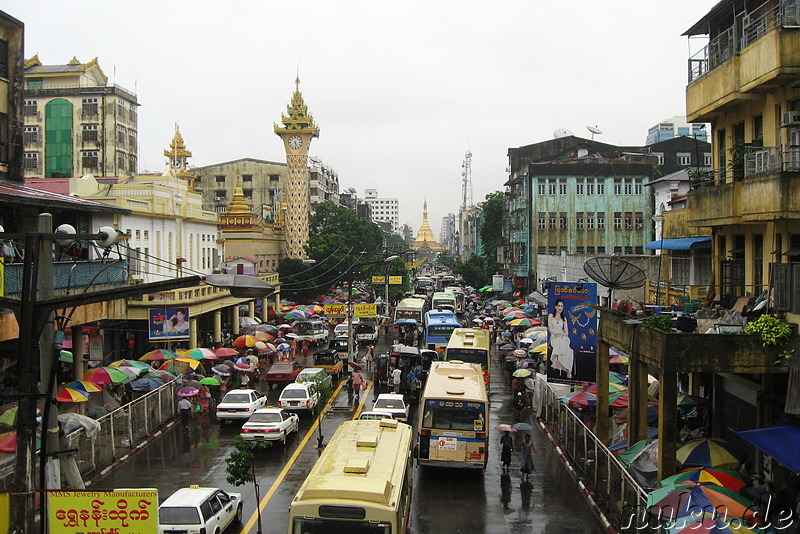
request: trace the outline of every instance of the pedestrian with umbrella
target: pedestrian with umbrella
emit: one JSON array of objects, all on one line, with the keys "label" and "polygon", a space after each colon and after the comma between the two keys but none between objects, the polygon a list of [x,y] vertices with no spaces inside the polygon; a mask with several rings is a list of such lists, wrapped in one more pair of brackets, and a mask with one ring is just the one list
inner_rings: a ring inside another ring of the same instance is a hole
[{"label": "pedestrian with umbrella", "polygon": [[506,429],[500,439],[501,451],[501,460],[503,472],[507,473],[511,463],[511,458],[513,450],[513,441],[509,431]]},{"label": "pedestrian with umbrella", "polygon": [[184,429],[188,429],[188,425],[191,415],[192,405],[190,401],[186,397],[182,397],[178,403],[178,407],[180,411],[182,425]]},{"label": "pedestrian with umbrella", "polygon": [[534,470],[534,465],[532,457],[532,453],[535,453],[538,458],[539,454],[532,442],[530,434],[525,434],[525,437],[521,447],[521,459],[520,470],[522,474],[522,480],[525,481],[529,480],[529,476]]}]

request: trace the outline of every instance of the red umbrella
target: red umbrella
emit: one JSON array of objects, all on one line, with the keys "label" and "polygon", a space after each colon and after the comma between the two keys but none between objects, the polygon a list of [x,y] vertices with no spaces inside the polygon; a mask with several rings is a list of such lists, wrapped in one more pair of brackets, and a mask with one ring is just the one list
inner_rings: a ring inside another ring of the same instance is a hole
[{"label": "red umbrella", "polygon": [[233,347],[240,348],[249,348],[254,347],[257,342],[263,341],[252,335],[247,334],[238,337],[232,342]]},{"label": "red umbrella", "polygon": [[126,381],[130,378],[125,374],[114,368],[98,367],[100,368],[91,369],[85,372],[84,375],[83,380],[99,385],[117,384]]},{"label": "red umbrella", "polygon": [[143,361],[161,361],[173,359],[177,357],[177,354],[169,350],[163,349],[158,349],[146,353],[138,360]]},{"label": "red umbrella", "polygon": [[228,347],[221,347],[214,350],[215,356],[222,358],[230,356],[237,356],[239,352],[236,349]]}]

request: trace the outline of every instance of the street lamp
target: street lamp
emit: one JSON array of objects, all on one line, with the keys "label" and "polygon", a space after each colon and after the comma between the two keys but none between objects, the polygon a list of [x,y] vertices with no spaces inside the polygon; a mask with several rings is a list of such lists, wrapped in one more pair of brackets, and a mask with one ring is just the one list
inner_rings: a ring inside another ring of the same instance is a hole
[{"label": "street lamp", "polygon": [[348,275],[347,313],[348,329],[348,357],[347,361],[350,362],[353,356],[353,342],[352,321],[353,313],[351,312],[352,300],[352,289],[355,269],[367,266],[385,263],[387,264],[387,301],[388,299],[388,264],[398,258],[400,256],[393,255],[381,260],[354,264],[349,268]]}]

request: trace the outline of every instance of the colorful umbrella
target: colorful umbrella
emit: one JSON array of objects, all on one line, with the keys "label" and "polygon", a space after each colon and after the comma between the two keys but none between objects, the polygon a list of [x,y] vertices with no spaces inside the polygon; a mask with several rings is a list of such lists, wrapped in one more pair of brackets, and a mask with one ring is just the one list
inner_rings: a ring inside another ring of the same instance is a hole
[{"label": "colorful umbrella", "polygon": [[185,397],[190,397],[195,395],[200,392],[197,388],[191,387],[182,387],[177,393],[178,396]]},{"label": "colorful umbrella", "polygon": [[745,460],[746,455],[736,447],[724,440],[712,438],[706,438],[689,441],[676,452],[676,459],[685,467],[721,467],[735,469]]},{"label": "colorful umbrella", "polygon": [[222,358],[230,356],[234,356],[238,355],[238,350],[228,347],[221,347],[214,350],[214,352],[218,358]]},{"label": "colorful umbrella", "polygon": [[88,401],[89,393],[102,391],[103,389],[90,382],[77,380],[60,387],[56,394],[56,400],[60,402],[84,402]]},{"label": "colorful umbrella", "polygon": [[609,363],[614,364],[628,364],[629,362],[629,357],[627,356],[622,355],[618,354],[614,354],[616,355],[611,356],[609,362]]},{"label": "colorful umbrella", "polygon": [[568,406],[576,408],[581,408],[589,406],[595,406],[597,403],[597,397],[584,391],[579,391],[560,397],[559,400],[567,404]]},{"label": "colorful umbrella", "polygon": [[[624,392],[629,389],[625,386],[620,384],[616,384],[611,381],[608,385],[608,389],[609,393],[613,393]],[[598,390],[598,386],[595,382],[585,389],[586,392],[591,394],[596,395]]]},{"label": "colorful umbrella", "polygon": [[530,350],[529,349],[529,354],[541,354],[546,355],[550,352],[548,350],[548,346],[546,343],[537,346]]},{"label": "colorful umbrella", "polygon": [[145,353],[141,358],[140,356],[140,361],[159,361],[170,360],[176,358],[177,354],[169,350],[165,349],[159,349]]},{"label": "colorful umbrella", "polygon": [[511,426],[513,425],[507,424],[500,424],[495,427],[497,430],[504,431],[512,432],[516,432],[518,431]]},{"label": "colorful umbrella", "polygon": [[661,481],[661,485],[665,486],[681,484],[704,484],[708,483],[722,486],[737,492],[746,486],[738,472],[730,469],[701,467],[682,470],[676,474]]},{"label": "colorful umbrella", "polygon": [[252,335],[246,334],[236,338],[233,342],[232,345],[237,348],[251,348],[255,346],[255,344],[261,341],[256,337]]},{"label": "colorful umbrella", "polygon": [[628,407],[629,403],[629,391],[623,391],[611,395],[609,399],[609,404],[611,408],[619,410],[623,409]]},{"label": "colorful umbrella", "polygon": [[517,377],[526,377],[531,376],[532,372],[528,369],[516,369],[512,374],[512,376]]},{"label": "colorful umbrella", "polygon": [[[12,454],[16,453],[16,445],[17,435],[16,431],[13,431],[0,434],[0,453]],[[35,447],[37,451],[40,449],[40,436],[37,432],[36,438],[36,442]]]},{"label": "colorful umbrella", "polygon": [[704,404],[708,401],[701,397],[696,396],[692,395],[682,395],[677,398],[677,406],[695,406],[699,404]]},{"label": "colorful umbrella", "polygon": [[700,485],[688,486],[684,484],[668,486],[654,490],[647,495],[647,507],[650,514],[655,515],[662,519],[673,521],[677,519],[689,516],[694,520],[701,518],[703,514],[707,513],[716,517],[725,517],[746,520],[754,520],[755,508],[747,498],[727,488],[714,485]]},{"label": "colorful umbrella", "polygon": [[[180,374],[186,371],[187,366],[191,366],[193,363],[195,366],[199,365],[199,361],[189,358],[184,357],[180,357],[173,360],[165,361],[159,368],[159,370],[175,374],[175,375]],[[185,358],[182,360],[179,358]]]},{"label": "colorful umbrella", "polygon": [[215,377],[211,376],[210,377],[206,377],[200,380],[200,384],[202,385],[213,386],[221,386],[221,382]]},{"label": "colorful umbrella", "polygon": [[254,331],[247,335],[251,335],[262,341],[266,342],[270,342],[274,340],[275,336],[269,333],[262,331]]},{"label": "colorful umbrella", "polygon": [[253,368],[249,363],[237,363],[234,365],[234,369],[243,372],[250,372],[254,369]]},{"label": "colorful umbrella", "polygon": [[181,356],[177,358],[174,361],[187,363],[192,369],[196,369],[200,364],[200,361],[190,357],[186,356]]},{"label": "colorful umbrella", "polygon": [[85,372],[83,380],[99,385],[117,384],[129,380],[129,376],[117,369],[104,367],[98,367],[100,368],[91,369]]},{"label": "colorful umbrella", "polygon": [[107,367],[115,368],[128,367],[138,369],[140,369],[143,373],[152,368],[148,364],[141,361],[130,360],[126,359],[122,359],[111,363]]},{"label": "colorful umbrella", "polygon": [[205,348],[195,348],[193,349],[179,351],[180,356],[187,357],[191,358],[195,360],[201,360],[205,359],[210,360],[215,360],[219,357],[211,349]]},{"label": "colorful umbrella", "polygon": [[134,367],[126,367],[118,367],[112,368],[126,375],[129,380],[137,378],[147,372],[148,370]]},{"label": "colorful umbrella", "polygon": [[613,383],[622,384],[628,384],[628,376],[620,373],[613,372],[609,372],[609,381]]},{"label": "colorful umbrella", "polygon": [[745,522],[739,519],[734,519],[711,515],[703,518],[702,521],[695,521],[696,518],[688,516],[676,522],[674,527],[666,529],[669,534],[700,534],[704,533],[725,534],[764,534],[766,531],[758,527],[750,526]]},{"label": "colorful umbrella", "polygon": [[503,320],[507,322],[511,321],[515,319],[523,319],[527,318],[530,319],[531,317],[529,314],[523,311],[519,310],[520,311],[512,311],[509,313],[504,313]]}]

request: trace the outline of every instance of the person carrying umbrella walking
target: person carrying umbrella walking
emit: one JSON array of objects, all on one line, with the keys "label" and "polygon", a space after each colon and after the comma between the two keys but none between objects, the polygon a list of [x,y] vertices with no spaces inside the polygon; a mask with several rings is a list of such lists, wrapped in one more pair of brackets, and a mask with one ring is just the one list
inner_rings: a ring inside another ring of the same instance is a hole
[{"label": "person carrying umbrella walking", "polygon": [[191,415],[192,404],[187,398],[183,397],[178,403],[179,410],[180,410],[182,426],[188,429],[188,425]]},{"label": "person carrying umbrella walking", "polygon": [[501,460],[503,472],[508,472],[511,462],[511,457],[513,450],[513,441],[509,431],[504,431],[504,432],[500,439],[501,449]]},{"label": "person carrying umbrella walking", "polygon": [[360,392],[364,384],[363,378],[358,368],[355,368],[351,374],[351,380],[355,402],[358,402],[360,397]]},{"label": "person carrying umbrella walking", "polygon": [[532,442],[530,434],[526,434],[521,449],[521,459],[520,470],[522,474],[522,480],[526,482],[529,478],[529,475],[533,472],[534,466],[532,456],[532,451],[538,458],[539,454]]}]

